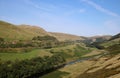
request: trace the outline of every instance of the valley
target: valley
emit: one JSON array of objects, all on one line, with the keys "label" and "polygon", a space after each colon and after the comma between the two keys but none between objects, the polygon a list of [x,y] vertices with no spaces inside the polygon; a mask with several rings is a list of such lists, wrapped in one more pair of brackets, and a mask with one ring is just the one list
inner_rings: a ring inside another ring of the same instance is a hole
[{"label": "valley", "polygon": [[0,78],[107,78],[119,78],[120,73],[120,62],[119,64],[120,56],[120,35],[119,33],[113,36],[109,35],[89,37],[78,36],[64,33],[53,32],[49,32],[37,26],[25,25],[15,25],[4,21],[0,21],[0,73]]}]

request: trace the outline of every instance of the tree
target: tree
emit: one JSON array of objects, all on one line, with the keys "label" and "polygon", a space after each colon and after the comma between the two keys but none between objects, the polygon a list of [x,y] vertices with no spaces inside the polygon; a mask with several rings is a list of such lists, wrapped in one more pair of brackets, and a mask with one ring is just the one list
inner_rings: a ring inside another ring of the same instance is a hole
[{"label": "tree", "polygon": [[4,42],[4,39],[0,37],[0,42]]}]

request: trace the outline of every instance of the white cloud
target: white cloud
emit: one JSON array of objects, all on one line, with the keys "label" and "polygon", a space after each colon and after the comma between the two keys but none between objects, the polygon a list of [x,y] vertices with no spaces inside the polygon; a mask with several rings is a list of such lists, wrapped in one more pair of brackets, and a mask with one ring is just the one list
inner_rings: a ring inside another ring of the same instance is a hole
[{"label": "white cloud", "polygon": [[88,0],[81,0],[84,2],[88,4],[97,9],[97,10],[107,14],[108,15],[119,17],[119,15],[118,14],[108,10],[109,9],[106,9],[92,1]]},{"label": "white cloud", "polygon": [[34,7],[35,8],[40,9],[46,11],[51,11],[51,10],[56,8],[57,7],[51,4],[46,4],[42,3],[42,5],[40,5],[36,3],[32,2],[34,1],[29,0],[25,0],[25,4],[26,3]]},{"label": "white cloud", "polygon": [[64,12],[64,16],[68,17],[67,16],[75,15],[77,13],[85,13],[86,11],[86,9],[79,9],[75,10],[72,10]]},{"label": "white cloud", "polygon": [[82,13],[86,12],[86,10],[84,9],[80,9],[79,12]]}]

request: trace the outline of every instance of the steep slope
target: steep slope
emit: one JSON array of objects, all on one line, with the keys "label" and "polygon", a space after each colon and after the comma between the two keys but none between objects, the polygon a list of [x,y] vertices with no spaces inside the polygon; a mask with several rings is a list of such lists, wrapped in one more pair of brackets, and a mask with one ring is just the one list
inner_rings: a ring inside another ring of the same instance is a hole
[{"label": "steep slope", "polygon": [[36,26],[26,25],[25,24],[19,25],[15,25],[7,22],[1,21],[0,22],[0,37],[1,37],[7,40],[31,40],[33,37],[38,36],[43,36],[48,35],[56,37],[59,41],[72,40],[72,41],[77,40],[84,40],[84,37],[82,37],[74,35],[69,34],[59,33],[48,32],[46,31],[42,28]]},{"label": "steep slope", "polygon": [[106,50],[106,54],[108,55],[104,56],[100,56],[98,59],[98,57],[90,60],[92,62],[94,62],[92,66],[91,64],[91,67],[87,68],[87,70],[82,73],[77,77],[75,78],[120,78],[120,33],[118,34],[113,36],[108,40],[104,42],[103,42],[99,44],[105,47],[104,51],[105,50]]},{"label": "steep slope", "polygon": [[59,41],[72,40],[72,41],[79,40],[84,40],[84,37],[74,35],[62,33],[54,32],[49,32],[52,36],[56,37]]},{"label": "steep slope", "polygon": [[112,36],[108,35],[104,35],[102,36],[97,36],[89,37],[84,40],[84,42],[89,43],[98,42],[102,42],[110,39]]},{"label": "steep slope", "polygon": [[107,41],[99,45],[106,47],[108,47],[116,44],[120,44],[120,33],[118,34],[113,36]]},{"label": "steep slope", "polygon": [[17,39],[22,39],[22,36],[23,38],[26,34],[24,33],[26,32],[20,29],[16,26],[12,24],[2,21],[0,21],[0,37],[10,40]]},{"label": "steep slope", "polygon": [[7,40],[30,40],[35,36],[41,36],[48,35],[48,33],[43,29],[39,27],[26,25],[21,25],[19,26],[15,25],[2,21],[0,21],[0,37],[1,37]]},{"label": "steep slope", "polygon": [[96,60],[90,60],[93,61],[93,65],[90,66],[92,67],[90,67],[85,71],[77,77],[75,78],[120,78],[120,62],[119,64],[120,60],[120,54],[117,55],[113,57],[104,57],[100,58],[95,61]]},{"label": "steep slope", "polygon": [[49,35],[49,33],[42,28],[40,27],[27,25],[19,25],[18,27],[23,30],[32,35],[39,35],[40,36]]},{"label": "steep slope", "polygon": [[117,33],[119,34],[113,36],[108,40],[112,40],[119,39],[120,37],[120,33]]}]

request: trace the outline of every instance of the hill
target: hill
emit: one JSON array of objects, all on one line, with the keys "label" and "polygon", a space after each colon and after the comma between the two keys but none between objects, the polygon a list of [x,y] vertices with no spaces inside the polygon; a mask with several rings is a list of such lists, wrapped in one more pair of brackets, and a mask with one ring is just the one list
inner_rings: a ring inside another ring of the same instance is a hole
[{"label": "hill", "polygon": [[91,64],[93,61],[93,65],[92,63],[91,65],[88,69],[87,67],[87,70],[86,70],[77,77],[75,78],[119,78],[120,76],[120,72],[119,67],[120,69],[120,62],[119,64],[120,59],[120,55],[119,54],[113,57],[103,57],[96,60],[97,61],[93,60],[89,61],[87,64],[91,62]]},{"label": "hill", "polygon": [[34,35],[39,36],[37,35],[41,36],[48,35],[50,34],[42,28],[41,27],[28,25],[23,24],[21,25],[20,25],[17,27],[23,30],[32,35]]},{"label": "hill", "polygon": [[48,32],[46,31],[42,28],[37,26],[25,25],[26,24],[19,25],[15,25],[4,21],[0,21],[0,36],[1,38],[5,38],[7,40],[31,40],[33,37],[38,36],[43,36],[48,35],[56,37],[59,41],[72,40],[70,41],[80,40],[84,40],[84,37],[74,35],[62,33]]},{"label": "hill", "polygon": [[86,38],[79,36],[74,35],[63,33],[53,32],[49,32],[52,36],[56,37],[59,41],[72,40],[70,41],[80,40],[84,40]]},{"label": "hill", "polygon": [[[2,21],[0,21],[0,33],[1,45],[0,51],[1,49],[0,58],[0,70],[2,73],[0,74],[0,78],[12,78],[16,77],[21,78],[23,77],[34,78],[39,74],[41,78],[62,78],[64,77],[60,75],[62,75],[66,76],[63,78],[92,78],[94,77],[99,78],[103,78],[108,77],[119,74],[120,70],[119,68],[120,66],[120,62],[119,64],[120,58],[120,54],[119,56],[120,48],[120,34],[110,37],[112,36],[96,36],[87,38],[79,36],[68,34],[62,33],[48,32],[41,28],[36,26],[24,25],[16,25]],[[72,41],[78,40],[79,41],[87,41],[92,45],[91,43],[98,42],[98,46],[99,45],[103,46],[106,47],[101,50],[97,49],[94,47],[88,47],[83,43],[77,43],[69,42],[69,40]],[[14,41],[10,43],[9,41],[4,41],[4,39],[9,40],[21,40],[19,41]],[[49,74],[48,75],[46,71],[52,71],[50,70],[54,71]],[[41,77],[44,72],[46,75],[42,77]],[[59,69],[55,71],[54,69]],[[117,76],[113,77],[111,78],[117,78],[115,77]],[[53,73],[53,75],[50,74]],[[3,40],[1,39],[4,38]]]},{"label": "hill", "polygon": [[30,40],[35,36],[39,36],[48,35],[48,33],[43,29],[39,27],[26,25],[20,25],[20,26],[9,23],[8,22],[0,21],[0,37],[4,38],[8,40]]},{"label": "hill", "polygon": [[108,40],[112,40],[119,39],[120,37],[120,33],[117,33],[119,34],[113,36]]},{"label": "hill", "polygon": [[108,35],[104,35],[102,36],[98,36],[88,37],[83,41],[86,43],[91,43],[98,42],[102,42],[110,39],[112,36]]},{"label": "hill", "polygon": [[100,44],[102,46],[107,47],[115,45],[115,44],[119,44],[120,42],[120,33],[118,34],[117,34],[113,36],[108,40],[107,41]]}]

